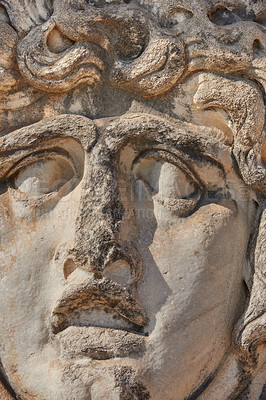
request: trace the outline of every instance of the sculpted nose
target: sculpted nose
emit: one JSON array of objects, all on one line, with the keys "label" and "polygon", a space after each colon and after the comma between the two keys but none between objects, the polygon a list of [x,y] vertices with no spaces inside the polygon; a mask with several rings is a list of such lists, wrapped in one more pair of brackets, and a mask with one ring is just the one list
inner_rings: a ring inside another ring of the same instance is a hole
[{"label": "sculpted nose", "polygon": [[121,228],[125,223],[124,219],[126,203],[125,195],[121,198],[120,182],[117,178],[117,172],[114,164],[107,151],[97,149],[91,155],[85,166],[85,173],[83,181],[78,214],[76,221],[74,245],[64,263],[64,274],[67,279],[78,267],[93,274],[97,278],[104,276],[124,285],[132,283],[136,281],[140,273],[141,267],[141,261],[134,243],[134,222],[127,219],[126,223],[129,225],[125,231],[129,232],[127,237],[122,237],[121,232]]}]

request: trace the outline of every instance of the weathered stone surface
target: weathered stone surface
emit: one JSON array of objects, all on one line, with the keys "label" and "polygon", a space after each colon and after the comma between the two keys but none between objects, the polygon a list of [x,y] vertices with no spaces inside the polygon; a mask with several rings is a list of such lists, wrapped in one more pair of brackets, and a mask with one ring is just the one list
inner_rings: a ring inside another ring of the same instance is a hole
[{"label": "weathered stone surface", "polygon": [[266,80],[266,6],[263,0],[0,0],[0,400],[261,400],[265,399],[266,323],[266,222],[265,205],[266,183],[265,96]]}]

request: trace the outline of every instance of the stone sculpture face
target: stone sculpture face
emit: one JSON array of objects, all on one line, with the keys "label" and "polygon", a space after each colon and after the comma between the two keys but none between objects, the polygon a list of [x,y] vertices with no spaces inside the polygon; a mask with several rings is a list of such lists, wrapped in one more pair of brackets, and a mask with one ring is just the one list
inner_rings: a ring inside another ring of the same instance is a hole
[{"label": "stone sculpture face", "polygon": [[55,1],[10,2],[2,2],[1,49],[3,79],[1,91],[0,205],[1,219],[0,292],[0,364],[3,383],[13,398],[47,400],[149,399],[154,400],[213,399],[224,400],[246,395],[251,400],[262,393],[262,367],[265,360],[265,208],[264,98],[265,78],[264,26],[265,9],[263,3],[189,1],[185,2]]}]

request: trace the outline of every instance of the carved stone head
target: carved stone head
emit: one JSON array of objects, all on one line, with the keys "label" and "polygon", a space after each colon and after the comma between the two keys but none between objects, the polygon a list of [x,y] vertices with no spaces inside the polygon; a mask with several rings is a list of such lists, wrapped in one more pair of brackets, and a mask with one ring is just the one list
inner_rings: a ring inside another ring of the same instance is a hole
[{"label": "carved stone head", "polygon": [[0,0],[0,349],[0,398],[28,400],[244,400],[261,400],[265,393],[265,280],[266,221],[265,206],[266,182],[265,108],[266,68],[265,3],[259,0],[123,0]]}]

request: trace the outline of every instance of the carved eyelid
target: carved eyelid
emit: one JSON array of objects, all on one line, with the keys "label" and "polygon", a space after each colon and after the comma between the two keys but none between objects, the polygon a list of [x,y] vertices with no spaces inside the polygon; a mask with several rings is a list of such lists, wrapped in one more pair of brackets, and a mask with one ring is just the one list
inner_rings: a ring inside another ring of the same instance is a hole
[{"label": "carved eyelid", "polygon": [[[42,201],[38,205],[46,203],[48,200],[59,199],[63,195],[70,192],[77,184],[78,180],[81,175],[81,171],[75,163],[74,158],[66,150],[59,148],[51,148],[37,151],[26,154],[22,157],[9,169],[7,173],[2,176],[6,184],[10,195],[19,201],[30,198],[32,203]],[[45,163],[50,163],[51,173],[45,174]],[[31,173],[31,167],[35,171],[36,164],[36,175]]]},{"label": "carved eyelid", "polygon": [[143,160],[149,158],[153,158],[158,160],[159,161],[165,161],[169,163],[174,165],[182,170],[188,177],[188,178],[192,179],[195,184],[200,188],[198,189],[204,190],[204,185],[201,180],[197,175],[196,172],[191,170],[181,156],[178,156],[166,150],[162,149],[155,149],[151,150],[147,150],[143,152],[133,161],[131,169],[134,171],[137,165]]},{"label": "carved eyelid", "polygon": [[62,149],[56,148],[50,148],[52,149],[48,149],[36,151],[25,155],[20,159],[6,172],[5,177],[6,180],[11,179],[20,170],[33,164],[36,162],[41,161],[47,156],[47,158],[56,157],[60,157],[68,161],[73,170],[73,172],[77,172],[77,167],[73,159],[68,152]]},{"label": "carved eyelid", "polygon": [[164,150],[147,150],[138,156],[133,163],[132,168],[133,170],[139,166],[142,160],[153,159],[156,161],[163,161],[177,168],[185,177],[193,190],[189,193],[183,192],[183,197],[180,192],[180,197],[177,193],[170,197],[153,189],[149,182],[140,178],[147,187],[148,187],[155,202],[159,204],[165,208],[181,217],[186,217],[196,209],[203,195],[205,187],[195,173],[187,166],[185,161],[180,157],[179,157],[174,154]]}]

